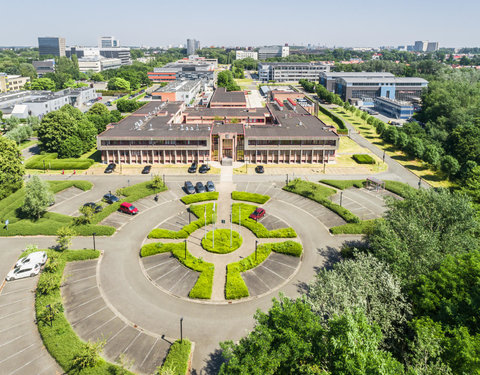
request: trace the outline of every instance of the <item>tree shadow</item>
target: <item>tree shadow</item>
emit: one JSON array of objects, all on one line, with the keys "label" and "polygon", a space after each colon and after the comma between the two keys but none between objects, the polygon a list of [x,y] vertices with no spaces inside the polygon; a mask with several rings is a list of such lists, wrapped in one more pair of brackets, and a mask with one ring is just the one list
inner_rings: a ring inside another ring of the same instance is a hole
[{"label": "tree shadow", "polygon": [[327,248],[321,248],[317,249],[318,253],[325,259],[323,268],[329,270],[333,267],[334,264],[341,260],[341,255],[338,249],[330,246],[325,247]]},{"label": "tree shadow", "polygon": [[[225,361],[225,360],[222,354],[222,349],[217,349],[216,348],[214,352],[209,354],[209,357],[207,361],[206,360],[206,365],[203,372],[201,373],[205,373],[207,375],[213,375],[218,374],[221,366]],[[192,375],[198,375],[197,371],[196,370],[192,370]]]},{"label": "tree shadow", "polygon": [[406,166],[405,164],[405,168],[406,168],[417,171],[423,171],[427,169],[429,169],[423,166],[420,166],[411,164],[407,164]]},{"label": "tree shadow", "polygon": [[101,162],[101,151],[98,150],[96,151],[87,158],[93,160],[96,162]]}]

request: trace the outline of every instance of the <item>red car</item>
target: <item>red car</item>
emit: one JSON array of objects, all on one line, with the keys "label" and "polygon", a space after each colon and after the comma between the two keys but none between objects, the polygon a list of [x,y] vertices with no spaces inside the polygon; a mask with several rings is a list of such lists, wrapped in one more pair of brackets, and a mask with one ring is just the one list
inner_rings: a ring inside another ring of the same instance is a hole
[{"label": "red car", "polygon": [[257,207],[255,210],[249,217],[250,218],[257,221],[262,218],[265,214],[265,210],[263,208]]},{"label": "red car", "polygon": [[137,208],[133,206],[133,204],[127,202],[123,202],[120,206],[120,211],[126,213],[133,215],[137,214],[138,213],[138,209]]}]

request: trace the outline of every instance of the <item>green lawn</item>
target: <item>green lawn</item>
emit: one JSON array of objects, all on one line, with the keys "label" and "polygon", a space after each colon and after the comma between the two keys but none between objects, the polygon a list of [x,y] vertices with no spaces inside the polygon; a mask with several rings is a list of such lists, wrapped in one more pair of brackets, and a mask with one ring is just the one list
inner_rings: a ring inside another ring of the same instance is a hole
[{"label": "green lawn", "polygon": [[352,187],[361,188],[363,187],[366,180],[330,180],[325,179],[318,181],[324,184],[329,185],[335,188],[342,190],[347,189]]},{"label": "green lawn", "polygon": [[227,229],[217,229],[207,233],[206,237],[203,237],[201,243],[203,248],[208,251],[215,253],[224,254],[234,251],[239,248],[242,244],[243,240],[239,233],[235,231]]},{"label": "green lawn", "polygon": [[37,141],[39,140],[24,140],[26,141],[22,141],[19,145],[20,150],[23,150],[39,142]]},{"label": "green lawn", "polygon": [[255,203],[263,204],[267,202],[270,198],[269,196],[260,194],[247,192],[233,191],[231,194],[231,198],[234,200],[247,201]]}]

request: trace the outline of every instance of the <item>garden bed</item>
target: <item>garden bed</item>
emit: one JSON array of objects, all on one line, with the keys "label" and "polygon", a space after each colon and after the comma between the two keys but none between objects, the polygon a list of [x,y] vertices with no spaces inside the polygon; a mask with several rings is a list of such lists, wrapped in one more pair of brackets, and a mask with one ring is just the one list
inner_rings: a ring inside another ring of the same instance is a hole
[{"label": "garden bed", "polygon": [[182,197],[181,200],[183,203],[187,205],[204,201],[218,200],[219,193],[217,192],[207,192],[205,193],[193,194]]},{"label": "garden bed", "polygon": [[247,201],[255,203],[263,204],[267,202],[270,198],[269,196],[260,194],[247,192],[233,191],[231,194],[231,198],[234,200]]}]

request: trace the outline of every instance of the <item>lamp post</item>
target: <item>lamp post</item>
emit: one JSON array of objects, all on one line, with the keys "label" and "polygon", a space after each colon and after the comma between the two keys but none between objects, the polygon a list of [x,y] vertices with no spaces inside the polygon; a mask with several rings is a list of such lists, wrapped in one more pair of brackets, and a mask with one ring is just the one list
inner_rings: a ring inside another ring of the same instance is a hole
[{"label": "lamp post", "polygon": [[230,231],[230,250],[232,247],[232,214],[230,214],[230,222],[231,226]]},{"label": "lamp post", "polygon": [[94,250],[96,250],[95,237],[96,233],[94,232],[92,233],[93,239],[93,244]]},{"label": "lamp post", "polygon": [[287,173],[286,175],[286,185],[290,184],[289,183],[289,178]]},{"label": "lamp post", "polygon": [[383,162],[385,162],[386,153],[384,150],[383,157]]},{"label": "lamp post", "polygon": [[204,220],[205,234],[204,236],[206,240],[207,231],[206,226],[207,228],[206,217],[206,204],[204,207]]},{"label": "lamp post", "polygon": [[181,317],[180,320],[180,332],[181,342],[183,342],[183,317]]},{"label": "lamp post", "polygon": [[185,256],[185,260],[187,257],[187,239],[184,239],[184,244]]},{"label": "lamp post", "polygon": [[45,159],[44,161],[43,159],[44,173],[46,173]]},{"label": "lamp post", "polygon": [[340,206],[342,206],[343,192],[339,193],[341,194],[340,197]]},{"label": "lamp post", "polygon": [[215,202],[213,203],[212,218],[213,230],[212,234],[213,238],[212,243],[212,247],[214,250],[215,238],[215,216],[214,218],[215,212],[216,204]]},{"label": "lamp post", "polygon": [[257,261],[257,250],[258,240],[255,240],[255,261]]},{"label": "lamp post", "polygon": [[420,176],[418,183],[418,187],[420,190],[421,186],[422,179]]}]

